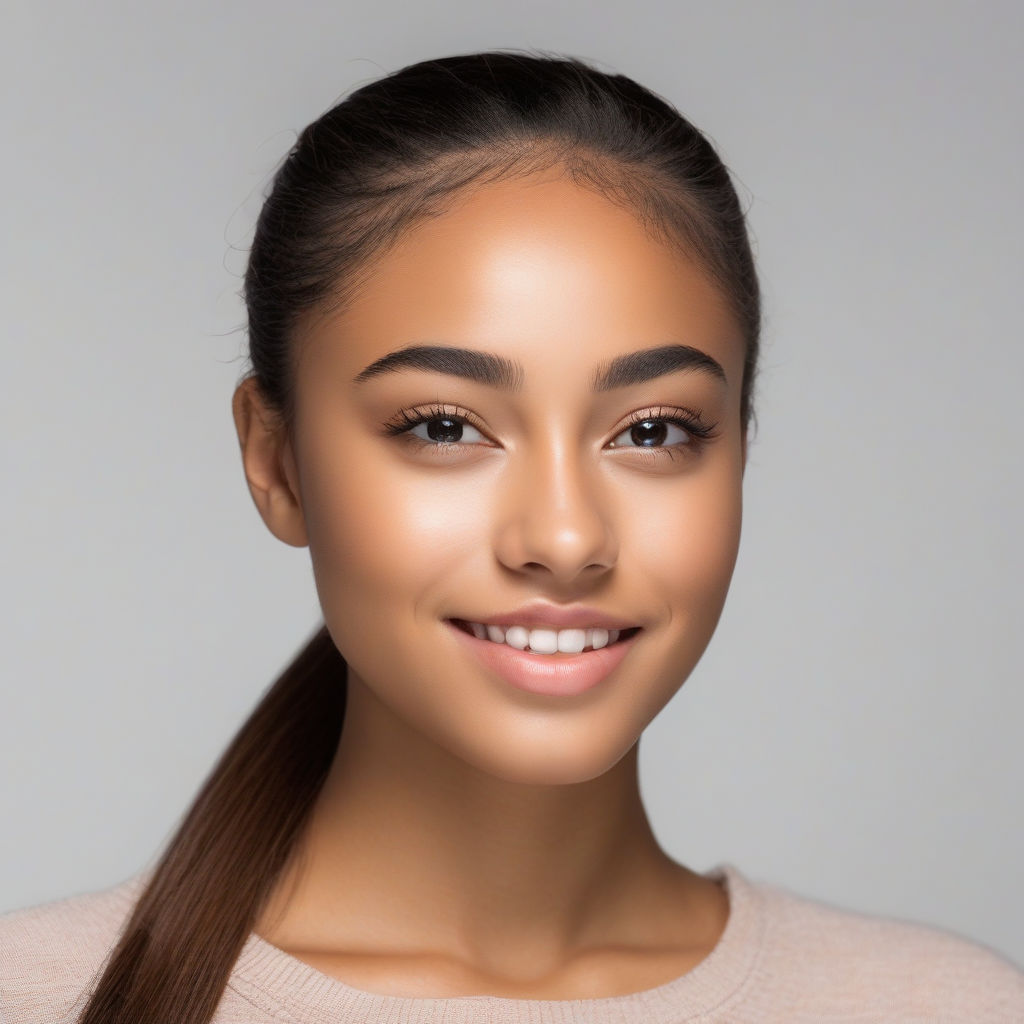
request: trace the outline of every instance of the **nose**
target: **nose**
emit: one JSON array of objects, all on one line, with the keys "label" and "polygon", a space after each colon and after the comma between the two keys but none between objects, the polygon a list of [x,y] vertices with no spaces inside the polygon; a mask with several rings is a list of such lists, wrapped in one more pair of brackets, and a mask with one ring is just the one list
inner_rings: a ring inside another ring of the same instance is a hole
[{"label": "nose", "polygon": [[514,571],[549,576],[558,584],[570,584],[583,574],[596,575],[611,568],[618,558],[618,545],[612,519],[609,496],[603,492],[597,468],[565,452],[548,450],[538,458],[524,459],[509,475],[502,491],[495,543],[495,552],[500,562]]}]

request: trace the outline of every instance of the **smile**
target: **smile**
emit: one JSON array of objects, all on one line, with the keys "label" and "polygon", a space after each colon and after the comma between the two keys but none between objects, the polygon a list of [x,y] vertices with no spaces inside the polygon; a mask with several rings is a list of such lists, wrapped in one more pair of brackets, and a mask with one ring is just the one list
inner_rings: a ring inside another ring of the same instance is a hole
[{"label": "smile", "polygon": [[580,628],[560,629],[537,627],[531,628],[518,625],[487,625],[453,618],[454,625],[464,632],[471,633],[478,639],[506,645],[515,649],[543,655],[566,654],[577,654],[587,651],[598,650],[634,635],[640,627],[626,629]]},{"label": "smile", "polygon": [[[450,618],[447,623],[455,638],[476,663],[517,689],[545,696],[568,697],[582,694],[613,674],[632,647],[640,627],[621,629],[613,641],[610,636],[616,630],[582,629],[552,630],[539,628],[484,626]],[[536,636],[537,643],[550,649],[553,637],[557,640],[563,636],[574,649],[548,653],[527,649]],[[608,642],[599,647],[592,646],[593,634],[609,633]],[[509,643],[509,633],[515,642],[527,635],[527,646],[519,648]],[[484,636],[478,636],[472,626],[484,629]],[[493,629],[498,640],[492,640],[488,632]]]}]

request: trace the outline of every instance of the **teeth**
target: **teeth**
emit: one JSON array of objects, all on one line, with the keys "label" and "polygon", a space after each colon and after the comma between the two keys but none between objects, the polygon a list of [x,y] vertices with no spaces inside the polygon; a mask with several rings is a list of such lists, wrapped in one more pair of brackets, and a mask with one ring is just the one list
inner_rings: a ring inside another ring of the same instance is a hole
[{"label": "teeth", "polygon": [[598,649],[616,642],[620,634],[619,630],[606,630],[601,628],[556,630],[543,628],[531,629],[515,625],[506,627],[469,622],[469,628],[478,639],[486,639],[496,643],[504,643],[518,650],[529,650],[534,653],[543,654],[566,653],[580,653],[586,649]]},{"label": "teeth", "polygon": [[505,633],[504,642],[509,645],[519,650],[523,650],[530,644],[530,632],[522,626],[512,626],[507,629]]}]

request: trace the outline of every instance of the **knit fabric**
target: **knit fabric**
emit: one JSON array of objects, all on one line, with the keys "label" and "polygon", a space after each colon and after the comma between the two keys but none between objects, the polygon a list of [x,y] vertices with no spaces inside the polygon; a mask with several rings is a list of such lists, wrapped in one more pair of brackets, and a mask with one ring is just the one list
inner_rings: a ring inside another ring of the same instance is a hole
[{"label": "knit fabric", "polygon": [[[731,864],[721,864],[706,873],[726,887],[730,914],[724,931],[711,954],[690,971],[667,984],[626,995],[595,999],[533,1000],[480,995],[440,998],[389,996],[358,990],[315,969],[252,933],[245,942],[213,1019],[216,1024],[458,1024],[674,1024],[685,1021],[706,1024],[881,1024],[1022,1024],[1024,1020],[1024,972],[987,947],[938,928],[839,909],[748,878]],[[147,876],[142,873],[115,887],[0,915],[0,1024],[73,1024]]]}]

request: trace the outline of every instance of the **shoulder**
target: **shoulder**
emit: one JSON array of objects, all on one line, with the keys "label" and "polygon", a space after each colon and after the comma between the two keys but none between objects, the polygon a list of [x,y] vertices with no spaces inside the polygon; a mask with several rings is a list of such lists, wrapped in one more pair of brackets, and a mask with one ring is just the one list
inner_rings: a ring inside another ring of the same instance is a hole
[{"label": "shoulder", "polygon": [[0,914],[0,1020],[5,1024],[38,1024],[68,1020],[72,1010],[99,971],[117,939],[144,884],[144,874],[139,874],[115,886]]},{"label": "shoulder", "polygon": [[993,949],[941,928],[916,922],[858,912],[799,895],[779,885],[748,883],[760,898],[764,919],[763,947],[760,965],[763,982],[804,1015],[793,1019],[855,1019],[859,1021],[974,1022],[981,1024],[1009,1024],[1024,1021],[1024,972]]}]

